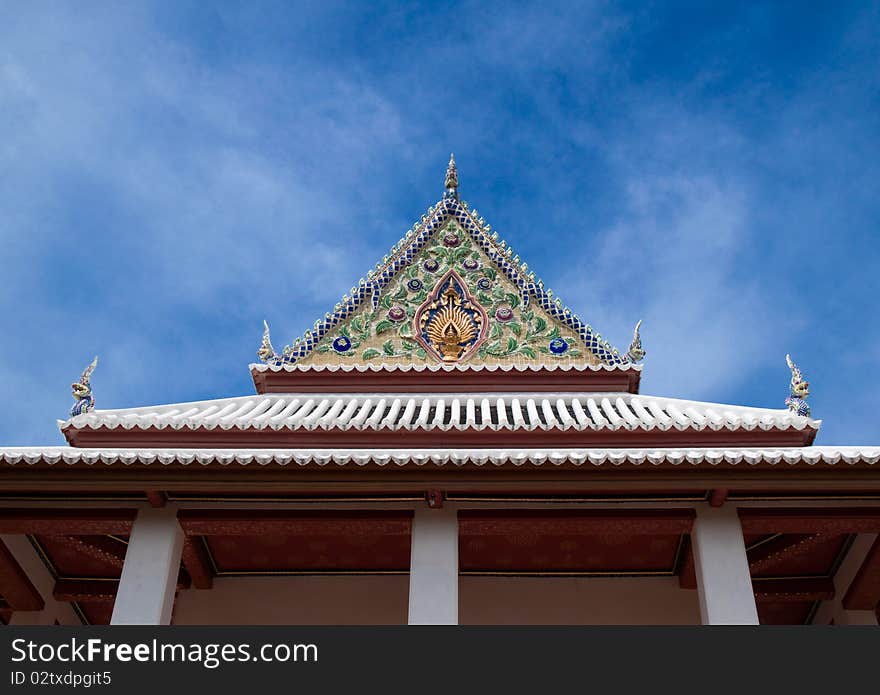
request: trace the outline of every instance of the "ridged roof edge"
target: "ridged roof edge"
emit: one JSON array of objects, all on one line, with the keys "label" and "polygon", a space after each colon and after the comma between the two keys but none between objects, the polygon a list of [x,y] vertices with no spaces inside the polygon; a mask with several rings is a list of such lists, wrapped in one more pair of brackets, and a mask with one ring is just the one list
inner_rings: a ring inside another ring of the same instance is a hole
[{"label": "ridged roof edge", "polygon": [[818,431],[822,422],[781,410],[764,409],[626,394],[552,394],[548,393],[462,394],[360,394],[356,396],[308,393],[248,396],[197,402],[116,410],[98,410],[58,423],[60,429],[130,429],[311,430],[459,430],[630,430],[653,431],[754,430],[788,429]]}]

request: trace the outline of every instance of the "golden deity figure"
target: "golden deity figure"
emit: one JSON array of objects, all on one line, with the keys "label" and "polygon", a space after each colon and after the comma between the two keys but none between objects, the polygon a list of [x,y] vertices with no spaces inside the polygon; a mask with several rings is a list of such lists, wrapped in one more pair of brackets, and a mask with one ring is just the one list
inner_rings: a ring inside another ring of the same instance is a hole
[{"label": "golden deity figure", "polygon": [[446,288],[435,305],[441,307],[428,318],[428,313],[424,314],[422,320],[425,333],[432,346],[444,361],[457,361],[467,349],[478,333],[481,316],[477,314],[471,315],[462,308],[462,298],[456,288],[453,278],[451,276]]}]

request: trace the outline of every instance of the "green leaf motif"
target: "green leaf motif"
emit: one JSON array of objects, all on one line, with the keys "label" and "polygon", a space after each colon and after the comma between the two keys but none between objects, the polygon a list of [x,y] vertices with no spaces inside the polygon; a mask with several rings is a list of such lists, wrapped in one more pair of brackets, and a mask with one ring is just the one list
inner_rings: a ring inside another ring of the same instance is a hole
[{"label": "green leaf motif", "polygon": [[349,329],[347,325],[342,325],[339,330],[339,333],[343,336],[350,338],[351,336]]},{"label": "green leaf motif", "polygon": [[486,266],[483,270],[485,276],[491,280],[496,280],[497,276],[497,272],[494,268]]},{"label": "green leaf motif", "polygon": [[495,339],[500,338],[503,332],[503,329],[500,323],[493,323],[490,336],[490,339]]},{"label": "green leaf motif", "polygon": [[548,335],[547,338],[550,340],[552,340],[560,337],[560,331],[558,326],[554,326],[554,327]]},{"label": "green leaf motif", "polygon": [[358,333],[363,332],[363,321],[362,317],[358,316],[353,319],[352,320],[350,325],[352,330]]},{"label": "green leaf motif", "polygon": [[536,358],[536,353],[534,349],[528,346],[524,345],[520,347],[519,352],[523,354],[532,359]]},{"label": "green leaf motif", "polygon": [[382,320],[376,324],[375,330],[375,334],[379,335],[390,329],[394,327],[394,322],[387,320]]},{"label": "green leaf motif", "polygon": [[505,298],[511,307],[515,309],[519,306],[520,302],[520,297],[516,294],[510,293],[505,294]]},{"label": "green leaf motif", "polygon": [[389,356],[394,355],[395,351],[391,338],[383,344],[382,348],[384,353]]},{"label": "green leaf motif", "polygon": [[518,346],[517,340],[512,337],[508,337],[507,344],[506,352],[512,352],[516,350]]},{"label": "green leaf motif", "polygon": [[516,336],[520,336],[522,331],[520,324],[512,322],[507,325],[513,334],[514,333]]},{"label": "green leaf motif", "polygon": [[380,301],[380,305],[386,309],[390,309],[392,305],[392,300],[390,295],[386,294],[381,297]]},{"label": "green leaf motif", "polygon": [[419,358],[424,359],[426,358],[426,352],[423,348],[419,348],[415,350],[416,354]]},{"label": "green leaf motif", "polygon": [[493,301],[492,298],[485,294],[484,292],[480,291],[477,295],[477,299],[482,305],[487,307],[492,305]]},{"label": "green leaf motif", "polygon": [[535,321],[535,333],[538,334],[543,332],[547,328],[547,323],[545,319],[541,317],[537,317]]},{"label": "green leaf motif", "polygon": [[501,341],[496,341],[486,346],[486,353],[493,355],[502,355],[506,354],[506,350],[501,347]]},{"label": "green leaf motif", "polygon": [[412,337],[412,326],[408,323],[403,323],[398,331],[398,335],[403,338],[408,337]]},{"label": "green leaf motif", "polygon": [[381,354],[379,351],[373,348],[367,348],[362,354],[362,358],[366,360],[374,359],[376,357],[380,356]]},{"label": "green leaf motif", "polygon": [[402,284],[398,291],[393,295],[393,299],[397,300],[401,300],[405,298],[407,294],[407,288]]},{"label": "green leaf motif", "polygon": [[326,344],[322,344],[317,348],[317,352],[322,353],[326,353],[330,351],[331,347],[330,345]]}]

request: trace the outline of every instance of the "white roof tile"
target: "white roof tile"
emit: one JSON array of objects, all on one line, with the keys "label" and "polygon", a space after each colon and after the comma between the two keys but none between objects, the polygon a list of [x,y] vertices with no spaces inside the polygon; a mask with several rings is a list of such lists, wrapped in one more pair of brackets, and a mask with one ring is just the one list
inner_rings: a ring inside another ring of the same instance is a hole
[{"label": "white roof tile", "polygon": [[114,410],[96,410],[59,423],[62,428],[122,428],[221,429],[390,430],[436,430],[493,429],[551,430],[622,429],[637,430],[770,429],[777,428],[818,429],[820,421],[795,415],[786,409],[776,410],[698,402],[623,393],[572,393],[384,394],[269,394],[189,403]]}]

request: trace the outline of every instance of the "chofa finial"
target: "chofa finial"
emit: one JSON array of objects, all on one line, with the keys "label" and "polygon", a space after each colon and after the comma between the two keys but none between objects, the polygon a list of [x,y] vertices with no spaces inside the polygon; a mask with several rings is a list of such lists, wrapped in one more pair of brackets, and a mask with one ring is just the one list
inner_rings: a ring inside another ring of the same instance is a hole
[{"label": "chofa finial", "polygon": [[96,355],[93,360],[84,370],[78,382],[71,383],[72,394],[75,400],[73,405],[70,410],[70,416],[74,417],[81,414],[91,412],[94,408],[95,403],[90,384],[90,377],[98,362],[98,358]]},{"label": "chofa finial", "polygon": [[445,177],[445,185],[446,191],[443,197],[452,198],[458,198],[458,189],[459,183],[456,166],[454,158],[454,154],[451,154]]},{"label": "chofa finial", "polygon": [[643,320],[639,320],[634,329],[633,338],[626,355],[630,362],[639,362],[645,357],[646,353],[642,347],[640,335],[640,327]]},{"label": "chofa finial", "polygon": [[273,347],[271,341],[268,323],[264,319],[264,330],[260,347],[257,353],[259,359],[264,362],[277,359],[278,356]]},{"label": "chofa finial", "polygon": [[791,412],[800,416],[810,417],[811,413],[811,407],[806,403],[806,399],[809,395],[809,382],[804,379],[800,370],[792,360],[788,353],[786,356],[786,362],[791,371],[790,394],[785,403]]}]

